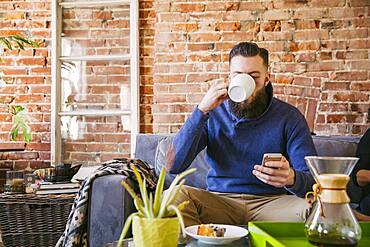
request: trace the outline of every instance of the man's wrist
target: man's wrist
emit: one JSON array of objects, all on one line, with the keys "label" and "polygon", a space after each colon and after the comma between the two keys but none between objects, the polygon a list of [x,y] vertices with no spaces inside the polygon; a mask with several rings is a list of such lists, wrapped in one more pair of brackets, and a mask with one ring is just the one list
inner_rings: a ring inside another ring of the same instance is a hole
[{"label": "man's wrist", "polygon": [[202,107],[203,106],[198,105],[198,109],[205,115],[207,115],[209,111],[208,111]]},{"label": "man's wrist", "polygon": [[288,184],[285,186],[288,188],[293,187],[295,183],[295,172],[293,168],[290,168],[289,171],[290,175],[288,180]]}]

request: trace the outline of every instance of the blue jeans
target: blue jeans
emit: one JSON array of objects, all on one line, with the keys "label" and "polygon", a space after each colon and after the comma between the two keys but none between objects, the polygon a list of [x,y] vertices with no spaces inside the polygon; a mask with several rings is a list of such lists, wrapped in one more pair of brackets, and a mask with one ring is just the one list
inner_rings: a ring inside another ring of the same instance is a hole
[{"label": "blue jeans", "polygon": [[366,215],[370,216],[370,194],[368,195],[361,199],[361,200],[359,204],[359,206],[360,212]]}]

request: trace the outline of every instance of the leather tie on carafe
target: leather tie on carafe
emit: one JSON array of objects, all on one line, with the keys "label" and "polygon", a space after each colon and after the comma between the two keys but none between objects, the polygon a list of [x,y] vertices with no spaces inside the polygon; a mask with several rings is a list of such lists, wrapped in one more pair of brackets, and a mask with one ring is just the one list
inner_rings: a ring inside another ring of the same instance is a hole
[{"label": "leather tie on carafe", "polygon": [[[320,214],[322,217],[326,217],[324,215],[321,199],[319,196],[319,193],[320,195],[322,189],[321,188],[320,184],[316,183],[312,186],[313,190],[314,191],[308,192],[306,193],[305,197],[306,201],[310,204],[310,208],[312,208],[315,201],[319,201],[320,205]],[[313,198],[314,199],[309,198],[312,194]]]},{"label": "leather tie on carafe", "polygon": [[[315,183],[313,186],[313,191],[311,192],[306,193],[306,195],[305,197],[309,204],[311,209],[315,201],[319,201],[320,205],[320,213],[322,217],[325,217],[323,210],[322,203],[322,192],[326,190],[333,191],[345,191],[345,188],[329,187],[322,187],[319,183]],[[336,198],[335,200],[331,200],[327,198],[325,198],[325,202],[328,203],[337,203],[335,204],[347,203],[349,202],[347,198],[339,198],[341,199]],[[311,194],[313,197],[313,199],[309,198],[310,196]]]}]

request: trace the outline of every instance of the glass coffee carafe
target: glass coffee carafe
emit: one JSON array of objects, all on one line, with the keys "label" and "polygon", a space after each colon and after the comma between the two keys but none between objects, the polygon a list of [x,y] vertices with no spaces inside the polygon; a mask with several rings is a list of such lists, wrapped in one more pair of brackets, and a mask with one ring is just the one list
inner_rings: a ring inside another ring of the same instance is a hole
[{"label": "glass coffee carafe", "polygon": [[353,214],[349,205],[350,200],[346,192],[346,187],[349,180],[349,176],[359,158],[347,157],[326,157],[310,156],[305,158],[307,164],[317,183],[313,186],[314,191],[308,194],[313,194],[314,200],[313,207],[311,212],[305,223],[305,231],[309,241],[313,244],[321,246],[356,246],[361,237],[361,229],[356,219]]}]

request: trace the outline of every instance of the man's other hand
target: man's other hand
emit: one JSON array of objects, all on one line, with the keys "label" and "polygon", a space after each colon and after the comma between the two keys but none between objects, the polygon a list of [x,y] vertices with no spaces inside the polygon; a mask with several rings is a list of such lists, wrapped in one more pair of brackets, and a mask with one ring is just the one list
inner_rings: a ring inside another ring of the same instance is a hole
[{"label": "man's other hand", "polygon": [[228,84],[225,81],[225,79],[218,79],[212,84],[210,88],[207,92],[198,106],[198,109],[204,113],[205,114],[217,107],[225,100],[226,100],[228,96],[227,88]]},{"label": "man's other hand", "polygon": [[356,175],[358,185],[362,186],[361,187],[365,186],[370,183],[370,170],[359,170]]},{"label": "man's other hand", "polygon": [[255,165],[252,173],[260,180],[265,183],[273,186],[279,188],[286,187],[290,187],[294,185],[294,178],[295,174],[288,161],[285,157],[280,161],[267,161],[264,166],[260,165]]}]

